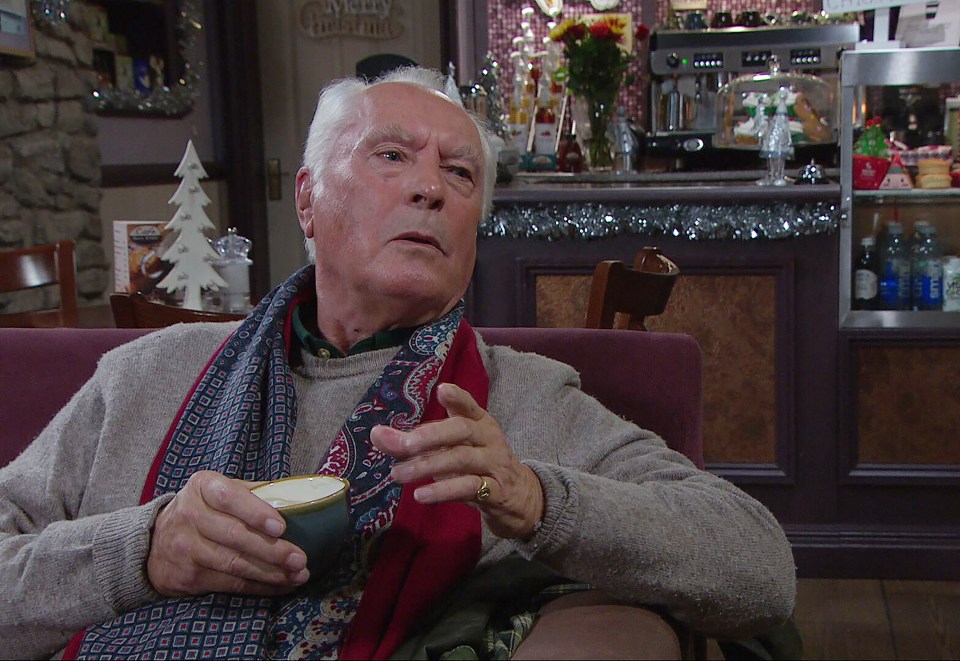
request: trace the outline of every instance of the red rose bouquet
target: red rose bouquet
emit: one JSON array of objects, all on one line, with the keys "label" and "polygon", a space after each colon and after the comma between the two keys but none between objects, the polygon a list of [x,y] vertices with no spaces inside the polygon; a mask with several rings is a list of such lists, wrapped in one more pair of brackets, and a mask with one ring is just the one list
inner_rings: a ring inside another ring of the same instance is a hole
[{"label": "red rose bouquet", "polygon": [[[607,129],[620,88],[625,83],[629,84],[633,80],[625,74],[634,56],[621,47],[626,29],[625,22],[614,14],[588,24],[576,18],[565,20],[551,32],[550,37],[553,41],[562,43],[567,60],[566,75],[568,88],[588,105],[589,136],[585,136],[590,167],[601,168],[612,166],[612,157]],[[640,41],[649,34],[649,29],[639,24],[635,36]]]}]

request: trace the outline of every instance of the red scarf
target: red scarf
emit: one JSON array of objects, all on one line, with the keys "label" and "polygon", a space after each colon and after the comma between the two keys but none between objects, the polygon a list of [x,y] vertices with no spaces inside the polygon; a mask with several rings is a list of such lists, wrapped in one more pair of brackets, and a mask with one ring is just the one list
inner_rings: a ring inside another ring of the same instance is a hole
[{"label": "red scarf", "polygon": [[[384,534],[383,544],[340,650],[341,658],[387,658],[407,636],[418,617],[474,569],[480,553],[480,519],[478,511],[464,504],[422,505],[413,500],[414,484],[403,487],[392,524]],[[215,355],[193,388],[201,394],[211,393],[209,380],[231,372],[233,359],[220,357],[229,349],[229,356],[239,355],[250,346],[265,348],[266,355],[256,359],[264,366],[267,383],[286,372],[286,350],[270,342],[250,342],[248,333],[257,333],[263,338],[288,336],[289,313],[300,292],[312,290],[312,268],[307,267],[275,292],[275,302],[264,301]],[[489,383],[471,326],[461,319],[437,378],[419,422],[442,419],[447,415],[436,399],[436,385],[451,381],[469,392],[481,406],[486,407]],[[147,503],[158,493],[158,469],[165,459],[170,460],[170,438],[176,427],[178,448],[191,447],[193,434],[189,429],[184,437],[184,413],[189,407],[184,403],[156,459],[143,490],[142,501]],[[85,652],[97,656],[122,656],[122,646],[100,637],[103,642]],[[259,620],[268,617],[273,608],[269,599],[246,597]],[[291,432],[274,426],[260,434],[282,447]],[[78,633],[67,648],[64,658],[75,658],[83,646],[85,632]],[[124,630],[123,617],[95,628],[99,631]],[[236,647],[235,656],[250,655],[259,643],[251,642]],[[157,608],[167,606],[170,601],[147,605],[140,610],[156,612]],[[233,391],[214,396],[236,401]],[[256,381],[240,387],[257,390]],[[199,394],[193,391],[187,399],[192,400]]]},{"label": "red scarf", "polygon": [[[386,659],[407,636],[418,617],[473,570],[480,556],[481,524],[479,510],[460,503],[424,505],[414,501],[413,492],[417,485],[409,484],[404,487],[395,519],[384,541],[384,546],[368,581],[360,604],[340,654],[340,659]],[[454,383],[470,393],[481,407],[487,408],[489,380],[478,350],[474,331],[464,319],[439,376],[438,383]],[[435,388],[422,421],[443,419],[447,414],[437,400]]]}]

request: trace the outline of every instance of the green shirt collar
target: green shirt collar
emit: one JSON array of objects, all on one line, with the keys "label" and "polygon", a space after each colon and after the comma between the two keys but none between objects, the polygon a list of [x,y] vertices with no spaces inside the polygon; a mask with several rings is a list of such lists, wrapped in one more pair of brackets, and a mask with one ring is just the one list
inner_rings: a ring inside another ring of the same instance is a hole
[{"label": "green shirt collar", "polygon": [[[324,338],[317,325],[316,316],[316,301],[299,303],[293,310],[292,325],[295,337],[303,348],[312,354],[321,358],[341,358],[345,357],[342,351]],[[409,327],[378,332],[358,342],[349,349],[347,355],[354,355],[365,352],[386,348],[399,346],[405,343],[417,328]]]}]

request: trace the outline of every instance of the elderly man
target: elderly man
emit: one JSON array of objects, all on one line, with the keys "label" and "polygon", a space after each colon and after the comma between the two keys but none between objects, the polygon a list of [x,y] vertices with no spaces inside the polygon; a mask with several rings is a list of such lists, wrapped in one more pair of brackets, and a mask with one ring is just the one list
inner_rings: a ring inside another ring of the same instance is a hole
[{"label": "elderly man", "polygon": [[[541,357],[486,345],[463,319],[461,301],[474,265],[478,222],[491,205],[495,162],[482,125],[440,92],[444,80],[436,73],[409,68],[373,83],[339,81],[321,94],[296,183],[297,213],[313,262],[267,296],[244,322],[236,324],[191,324],[156,332],[105,355],[93,377],[23,455],[0,473],[0,652],[7,656],[46,656],[66,647],[67,657],[178,656],[378,658],[415,652],[408,641],[444,624],[442,612],[485,580],[509,595],[520,610],[536,609],[544,586],[582,582],[607,594],[602,600],[642,604],[699,632],[728,637],[757,632],[785,620],[793,609],[795,582],[790,546],[768,510],[732,485],[695,467],[656,436],[617,417],[579,390],[573,369]],[[255,481],[310,472],[335,473],[351,480],[351,533],[333,570],[311,578],[303,551],[283,539],[284,519],[248,490]],[[516,656],[536,656],[559,644],[560,655],[592,654],[586,615],[598,601],[595,590],[561,597],[548,604]],[[631,608],[629,654],[677,654],[671,627],[653,611]]]}]

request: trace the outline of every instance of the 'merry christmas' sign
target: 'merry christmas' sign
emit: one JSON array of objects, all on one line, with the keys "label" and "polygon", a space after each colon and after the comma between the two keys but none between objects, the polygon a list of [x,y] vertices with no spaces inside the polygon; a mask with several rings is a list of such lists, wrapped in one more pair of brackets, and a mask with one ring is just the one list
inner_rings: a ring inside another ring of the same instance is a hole
[{"label": "'merry christmas' sign", "polygon": [[323,38],[339,36],[348,36],[375,39],[394,39],[403,34],[404,26],[400,19],[403,13],[399,0],[311,0],[303,5],[300,14],[300,25],[304,33],[313,38]]}]

